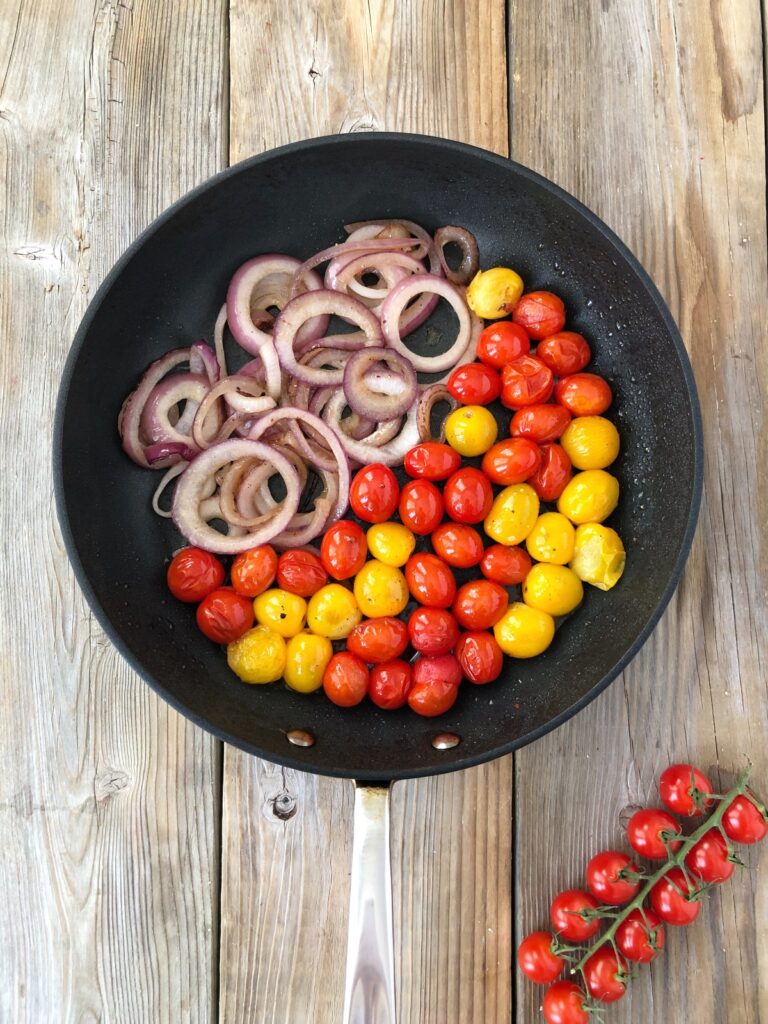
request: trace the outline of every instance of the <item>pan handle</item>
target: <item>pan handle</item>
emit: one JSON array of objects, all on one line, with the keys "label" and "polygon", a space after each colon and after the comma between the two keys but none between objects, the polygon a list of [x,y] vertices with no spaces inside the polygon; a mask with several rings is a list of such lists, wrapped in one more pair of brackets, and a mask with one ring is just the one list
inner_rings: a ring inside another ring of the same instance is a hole
[{"label": "pan handle", "polygon": [[389,783],[373,784],[356,783],[349,920],[343,1024],[396,1024],[394,973],[394,954],[389,822]]}]

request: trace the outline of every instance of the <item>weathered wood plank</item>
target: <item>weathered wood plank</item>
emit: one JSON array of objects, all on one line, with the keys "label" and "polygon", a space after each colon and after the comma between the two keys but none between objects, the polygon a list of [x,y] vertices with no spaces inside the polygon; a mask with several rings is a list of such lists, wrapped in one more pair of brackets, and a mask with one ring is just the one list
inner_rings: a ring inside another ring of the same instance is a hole
[{"label": "weathered wood plank", "polygon": [[0,249],[0,432],[4,442],[3,510],[2,660],[0,674],[0,822],[0,883],[4,901],[0,924],[0,1018],[4,1021],[211,1021],[215,1014],[217,930],[219,746],[157,699],[120,659],[94,623],[73,580],[53,512],[49,429],[62,364],[86,302],[121,250],[166,204],[223,165],[222,120],[225,14],[222,3],[69,2],[5,3],[0,4],[0,159],[2,245]]},{"label": "weathered wood plank", "polygon": [[[694,759],[725,785],[749,752],[764,788],[768,779],[765,637],[768,633],[764,562],[768,535],[768,482],[765,472],[764,402],[767,391],[765,161],[760,5],[758,0],[701,4],[643,2],[566,5],[548,0],[532,18],[530,4],[511,0],[512,154],[569,189],[602,215],[634,249],[669,301],[690,350],[702,400],[706,453],[706,487],[698,536],[681,588],[655,635],[619,682],[574,721],[517,755],[517,936],[546,923],[549,899],[561,886],[578,882],[590,854],[621,841],[619,811],[653,801],[657,773],[672,759]],[[695,927],[671,934],[664,957],[630,987],[630,996],[610,1014],[614,1021],[698,1020],[714,1024],[751,1024],[768,1017],[768,855],[751,850],[746,857],[751,869],[712,896]],[[517,1020],[534,1021],[541,993],[521,983]]]},{"label": "weathered wood plank", "polygon": [[[237,1],[232,5],[230,46],[231,98],[230,157],[234,161],[274,145],[331,132],[379,129],[422,131],[450,136],[506,153],[507,142],[504,12],[501,0],[423,4],[353,0],[292,6],[289,19],[280,0]],[[221,1017],[230,1024],[247,1021],[331,1024],[341,1016],[351,842],[352,792],[350,784],[278,770],[226,747],[223,806]],[[394,787],[393,856],[401,1024],[443,1024],[447,1021],[508,1022],[511,1011],[510,971],[511,915],[510,870],[512,779],[510,759],[455,776]],[[273,813],[274,797],[280,794],[298,810],[285,822]]]}]

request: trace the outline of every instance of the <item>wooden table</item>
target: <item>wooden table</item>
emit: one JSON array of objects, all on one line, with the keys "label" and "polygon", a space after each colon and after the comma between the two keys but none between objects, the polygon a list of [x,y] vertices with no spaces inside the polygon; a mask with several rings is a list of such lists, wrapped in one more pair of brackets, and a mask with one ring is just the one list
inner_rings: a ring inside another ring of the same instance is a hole
[{"label": "wooden table", "polygon": [[[172,200],[229,163],[294,139],[335,132],[399,129],[459,138],[514,157],[563,185],[599,213],[633,248],[666,296],[690,351],[702,396],[707,483],[697,538],[681,587],[652,638],[621,679],[576,719],[514,756],[469,772],[396,786],[393,843],[401,1024],[494,1024],[535,1021],[539,994],[513,970],[515,939],[543,923],[554,890],[577,882],[590,853],[621,841],[620,825],[633,806],[653,802],[655,779],[669,759],[693,759],[725,785],[749,752],[762,790],[768,789],[766,426],[766,200],[762,23],[759,0],[509,0],[293,0],[0,0],[0,129],[3,191],[0,263],[4,549],[3,565],[0,844],[0,1020],[8,1024],[75,1021],[330,1024],[340,1021],[352,802],[351,785],[285,771],[225,747],[166,707],[122,662],[96,625],[73,580],[54,515],[48,431],[61,368],[80,317],[101,279],[127,243]],[[768,855],[750,849],[747,871],[713,895],[695,927],[670,936],[664,957],[636,981],[609,1021],[750,1024],[768,1021]]]}]

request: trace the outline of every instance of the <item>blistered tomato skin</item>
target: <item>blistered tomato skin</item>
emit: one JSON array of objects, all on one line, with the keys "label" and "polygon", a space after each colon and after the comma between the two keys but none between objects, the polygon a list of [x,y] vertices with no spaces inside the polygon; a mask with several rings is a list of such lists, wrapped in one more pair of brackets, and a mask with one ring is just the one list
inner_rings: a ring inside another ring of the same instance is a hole
[{"label": "blistered tomato skin", "polygon": [[526,547],[532,558],[540,562],[564,565],[571,561],[575,548],[576,531],[570,521],[560,513],[547,512],[539,516],[531,532],[526,539]]},{"label": "blistered tomato skin", "polygon": [[412,480],[405,484],[400,495],[399,508],[399,515],[404,525],[414,534],[424,536],[433,532],[442,521],[444,508],[442,495],[435,484],[427,480]]},{"label": "blistered tomato skin", "polygon": [[491,485],[484,473],[473,467],[465,467],[460,469],[449,478],[444,487],[443,496],[446,514],[454,521],[469,524],[477,524],[487,517],[493,503],[493,493]]},{"label": "blistered tomato skin", "polygon": [[199,602],[209,594],[220,587],[224,580],[225,574],[223,565],[214,555],[199,548],[187,547],[178,552],[173,558],[167,570],[167,581],[169,589],[176,599],[188,603]]},{"label": "blistered tomato skin", "polygon": [[525,355],[504,367],[502,371],[502,385],[501,402],[507,408],[517,410],[530,406],[545,403],[551,395],[554,387],[554,379],[551,369],[542,361],[531,355]]},{"label": "blistered tomato skin", "polygon": [[461,455],[469,458],[482,455],[494,444],[498,435],[498,426],[494,417],[484,406],[470,405],[457,408],[445,419],[445,432],[447,443]]},{"label": "blistered tomato skin", "polygon": [[408,627],[401,619],[390,616],[362,620],[347,637],[347,649],[368,663],[381,663],[399,658],[408,644]]},{"label": "blistered tomato skin", "polygon": [[542,653],[550,646],[555,634],[555,625],[553,617],[548,613],[519,602],[515,602],[509,606],[508,610],[494,627],[494,636],[502,651],[511,657],[520,659],[534,657]]},{"label": "blistered tomato skin", "polygon": [[453,615],[447,609],[422,607],[416,609],[410,617],[407,629],[412,647],[420,653],[433,656],[448,654],[455,648],[459,638],[459,627]]},{"label": "blistered tomato skin", "polygon": [[333,655],[333,649],[329,639],[309,632],[301,632],[287,642],[284,678],[287,685],[298,692],[307,693],[313,692],[322,686],[324,672]]},{"label": "blistered tomato skin", "polygon": [[408,588],[405,577],[398,567],[389,566],[374,559],[369,561],[357,575],[354,584],[354,594],[361,612],[368,617],[398,616],[404,609],[408,601]]},{"label": "blistered tomato skin", "polygon": [[483,631],[472,631],[462,634],[457,644],[455,653],[461,667],[465,679],[476,685],[482,685],[493,681],[500,675],[503,667],[503,654],[497,642],[490,633]]},{"label": "blistered tomato skin", "polygon": [[230,668],[242,682],[252,684],[265,684],[277,681],[283,677],[286,661],[286,644],[284,638],[267,626],[255,626],[237,640],[229,643],[227,649],[227,661]]},{"label": "blistered tomato skin", "polygon": [[501,390],[501,378],[495,369],[482,363],[475,362],[462,365],[456,368],[451,374],[447,383],[447,390],[458,401],[464,405],[486,405],[494,401],[499,397]]},{"label": "blistered tomato skin", "polygon": [[613,463],[619,454],[620,442],[618,431],[612,422],[602,416],[582,416],[572,419],[563,433],[560,442],[574,467],[580,470],[589,470],[604,469]]},{"label": "blistered tomato skin", "polygon": [[357,516],[366,522],[378,523],[390,520],[397,507],[399,498],[399,487],[395,476],[390,468],[381,464],[372,464],[359,470],[353,479],[350,489],[350,505]]},{"label": "blistered tomato skin", "polygon": [[625,567],[626,557],[624,546],[618,534],[615,530],[598,523],[590,523],[576,527],[574,552],[569,566],[581,580],[604,591],[610,590],[620,579]]},{"label": "blistered tomato skin", "polygon": [[477,355],[483,364],[499,371],[506,365],[526,354],[530,351],[530,341],[528,335],[522,328],[510,321],[506,321],[485,327],[478,340],[477,349]]},{"label": "blistered tomato skin", "polygon": [[310,597],[328,582],[328,575],[320,559],[310,551],[290,550],[280,555],[277,567],[277,583],[280,588],[304,598]]},{"label": "blistered tomato skin", "polygon": [[524,329],[531,338],[538,340],[544,339],[562,330],[565,323],[565,308],[561,299],[549,291],[534,291],[523,295],[515,307],[513,314],[513,320]]},{"label": "blistered tomato skin", "polygon": [[339,584],[329,584],[311,597],[307,610],[307,626],[315,633],[333,640],[345,639],[360,621],[362,615],[354,595],[345,587]]},{"label": "blistered tomato skin", "polygon": [[304,627],[307,611],[307,603],[303,598],[282,589],[275,588],[264,592],[253,601],[253,608],[256,619],[259,624],[270,627],[285,638],[289,638],[299,633]]},{"label": "blistered tomato skin", "polygon": [[458,697],[458,687],[462,677],[460,665],[455,657],[449,654],[437,657],[420,656],[413,665],[413,684],[408,695],[408,703],[413,711],[427,717],[434,717],[444,713],[452,707]]},{"label": "blistered tomato skin", "polygon": [[368,693],[371,700],[375,705],[385,710],[397,710],[405,705],[412,683],[412,673],[411,666],[407,663],[398,659],[378,665],[374,665],[370,673]]},{"label": "blistered tomato skin", "polygon": [[492,320],[506,316],[513,308],[518,301],[523,291],[523,281],[517,273],[509,268],[495,267],[483,272],[479,270],[468,286],[466,292],[466,299],[469,306],[480,318]]},{"label": "blistered tomato skin", "polygon": [[520,437],[529,439],[537,444],[543,444],[555,441],[561,436],[568,426],[571,420],[570,412],[562,406],[551,403],[532,405],[517,411],[512,418],[510,426],[510,433],[512,437]]},{"label": "blistered tomato skin", "polygon": [[199,628],[209,640],[221,644],[228,644],[242,637],[252,627],[254,619],[252,602],[229,587],[223,587],[209,593],[196,608],[196,621]]},{"label": "blistered tomato skin", "polygon": [[613,512],[618,502],[619,494],[619,483],[615,477],[603,470],[586,470],[575,475],[565,487],[557,502],[557,509],[576,525],[601,522]]},{"label": "blistered tomato skin", "polygon": [[[404,525],[392,522],[372,525],[366,533],[368,549],[372,557],[390,566],[400,567],[405,564],[415,548],[415,534]],[[358,566],[357,571],[362,567],[364,561]]]},{"label": "blistered tomato skin", "polygon": [[484,522],[484,528],[487,535],[498,543],[510,546],[518,545],[527,538],[539,515],[539,500],[534,490],[526,482],[507,487],[498,494]]},{"label": "blistered tomato skin", "polygon": [[423,442],[410,450],[404,458],[404,468],[411,477],[426,479],[434,482],[445,480],[458,470],[461,464],[461,456],[448,445],[438,442]]},{"label": "blistered tomato skin", "polygon": [[276,553],[270,545],[263,545],[237,555],[232,564],[230,576],[232,585],[236,592],[244,596],[254,598],[263,592],[272,585],[277,571],[278,558]]},{"label": "blistered tomato skin", "polygon": [[543,444],[540,449],[541,455],[541,463],[538,469],[528,481],[542,501],[552,502],[557,500],[572,476],[571,462],[565,452],[559,444]]},{"label": "blistered tomato skin", "polygon": [[540,563],[534,565],[524,581],[522,593],[525,604],[555,617],[570,614],[583,600],[583,587],[581,582],[572,570],[566,566],[557,564]]},{"label": "blistered tomato skin", "polygon": [[499,441],[486,452],[482,464],[482,470],[493,483],[507,486],[524,482],[536,473],[541,463],[541,453],[537,444],[527,438],[515,437]]},{"label": "blistered tomato skin", "polygon": [[483,541],[479,533],[471,526],[464,524],[452,522],[447,522],[437,527],[432,536],[432,544],[436,554],[444,561],[455,568],[469,568],[479,563],[483,557],[484,551]]},{"label": "blistered tomato skin", "polygon": [[467,582],[458,589],[453,605],[453,612],[458,622],[463,628],[471,630],[484,630],[492,628],[503,616],[509,604],[508,594],[502,586],[487,579],[481,579]]},{"label": "blistered tomato skin", "polygon": [[456,583],[452,570],[436,556],[428,553],[415,553],[409,560],[404,569],[408,587],[414,599],[426,607],[443,608],[450,608],[456,593]]},{"label": "blistered tomato skin", "polygon": [[365,565],[367,554],[366,536],[359,524],[349,520],[340,520],[332,525],[324,534],[321,545],[321,559],[326,570],[333,579],[339,581],[351,578]]},{"label": "blistered tomato skin", "polygon": [[364,699],[369,687],[369,673],[367,668],[360,658],[348,651],[344,651],[333,655],[327,665],[323,674],[322,685],[327,697],[334,703],[342,707],[351,707],[357,705]]},{"label": "blistered tomato skin", "polygon": [[533,565],[530,555],[522,547],[497,544],[486,549],[480,565],[481,571],[486,578],[505,586],[512,586],[522,583]]},{"label": "blistered tomato skin", "polygon": [[582,335],[575,332],[562,331],[545,339],[537,346],[536,355],[550,367],[556,376],[561,377],[574,374],[584,369],[589,363],[591,359],[591,351],[589,345]]},{"label": "blistered tomato skin", "polygon": [[569,410],[573,416],[593,416],[600,415],[606,411],[612,402],[612,391],[607,382],[600,376],[589,373],[578,373],[560,379],[555,388],[555,400]]}]

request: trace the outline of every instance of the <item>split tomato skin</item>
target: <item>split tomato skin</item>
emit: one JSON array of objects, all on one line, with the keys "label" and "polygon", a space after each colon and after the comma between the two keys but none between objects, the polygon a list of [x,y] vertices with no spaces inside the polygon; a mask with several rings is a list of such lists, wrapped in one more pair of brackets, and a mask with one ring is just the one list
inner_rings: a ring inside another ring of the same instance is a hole
[{"label": "split tomato skin", "polygon": [[570,331],[560,331],[539,343],[536,350],[537,357],[546,363],[558,377],[562,377],[574,374],[586,368],[591,359],[591,352],[590,347],[583,335]]},{"label": "split tomato skin", "polygon": [[534,291],[522,295],[515,307],[513,313],[513,321],[524,329],[530,338],[538,340],[544,339],[562,330],[565,324],[565,307],[563,301],[554,293],[547,291]]},{"label": "split tomato skin", "polygon": [[541,452],[537,444],[528,438],[520,437],[512,437],[495,443],[484,455],[481,469],[492,483],[505,486],[525,482],[536,473],[542,462]]},{"label": "split tomato skin", "polygon": [[517,411],[512,418],[510,426],[510,433],[512,437],[526,438],[539,445],[556,441],[563,433],[571,421],[571,414],[562,406],[551,403],[544,403],[525,407]]},{"label": "split tomato skin", "polygon": [[456,647],[460,633],[458,624],[453,614],[446,609],[422,607],[416,609],[411,615],[408,622],[407,633],[413,648],[420,653],[432,656],[449,654]]},{"label": "split tomato skin", "polygon": [[168,567],[167,574],[168,588],[176,599],[186,603],[195,603],[202,600],[222,585],[225,577],[224,565],[212,554],[197,547],[186,547],[175,554]]},{"label": "split tomato skin", "polygon": [[346,639],[347,649],[367,663],[383,663],[399,658],[408,645],[408,630],[406,625],[401,619],[390,616],[366,619],[356,625]]},{"label": "split tomato skin", "polygon": [[255,598],[271,587],[276,575],[278,562],[278,557],[271,545],[263,545],[241,553],[237,555],[232,564],[230,575],[231,583],[236,592],[246,597]]},{"label": "split tomato skin", "polygon": [[404,458],[404,467],[409,476],[428,480],[433,482],[445,480],[460,468],[462,456],[448,445],[440,442],[423,442],[410,450]]},{"label": "split tomato skin", "polygon": [[381,709],[391,711],[399,709],[405,705],[412,685],[412,672],[410,664],[398,659],[375,665],[370,672],[368,694],[372,702]]},{"label": "split tomato skin", "polygon": [[425,717],[436,717],[450,710],[458,696],[458,687],[461,680],[461,669],[457,660],[453,655],[449,654],[437,657],[420,656],[413,665],[413,684],[408,694],[408,704],[413,711]]},{"label": "split tomato skin", "polygon": [[560,496],[572,477],[572,468],[570,460],[562,446],[556,443],[551,443],[540,446],[541,463],[538,469],[527,481],[542,501],[555,502]]},{"label": "split tomato skin", "polygon": [[461,635],[456,647],[455,654],[459,661],[464,677],[467,681],[476,685],[484,685],[498,678],[503,668],[503,654],[494,637],[486,631],[470,631]]},{"label": "split tomato skin", "polygon": [[310,597],[328,583],[328,574],[319,557],[311,552],[299,550],[292,550],[281,553],[277,566],[277,581],[280,588],[304,598]]},{"label": "split tomato skin", "polygon": [[554,386],[554,377],[550,367],[532,355],[525,355],[504,367],[502,371],[502,383],[501,402],[507,408],[517,410],[530,406],[546,403],[552,394]]},{"label": "split tomato skin", "polygon": [[253,626],[254,620],[253,604],[251,600],[237,593],[230,587],[221,587],[207,595],[198,606],[196,614],[197,625],[207,638],[218,644],[226,645],[239,639]]}]

